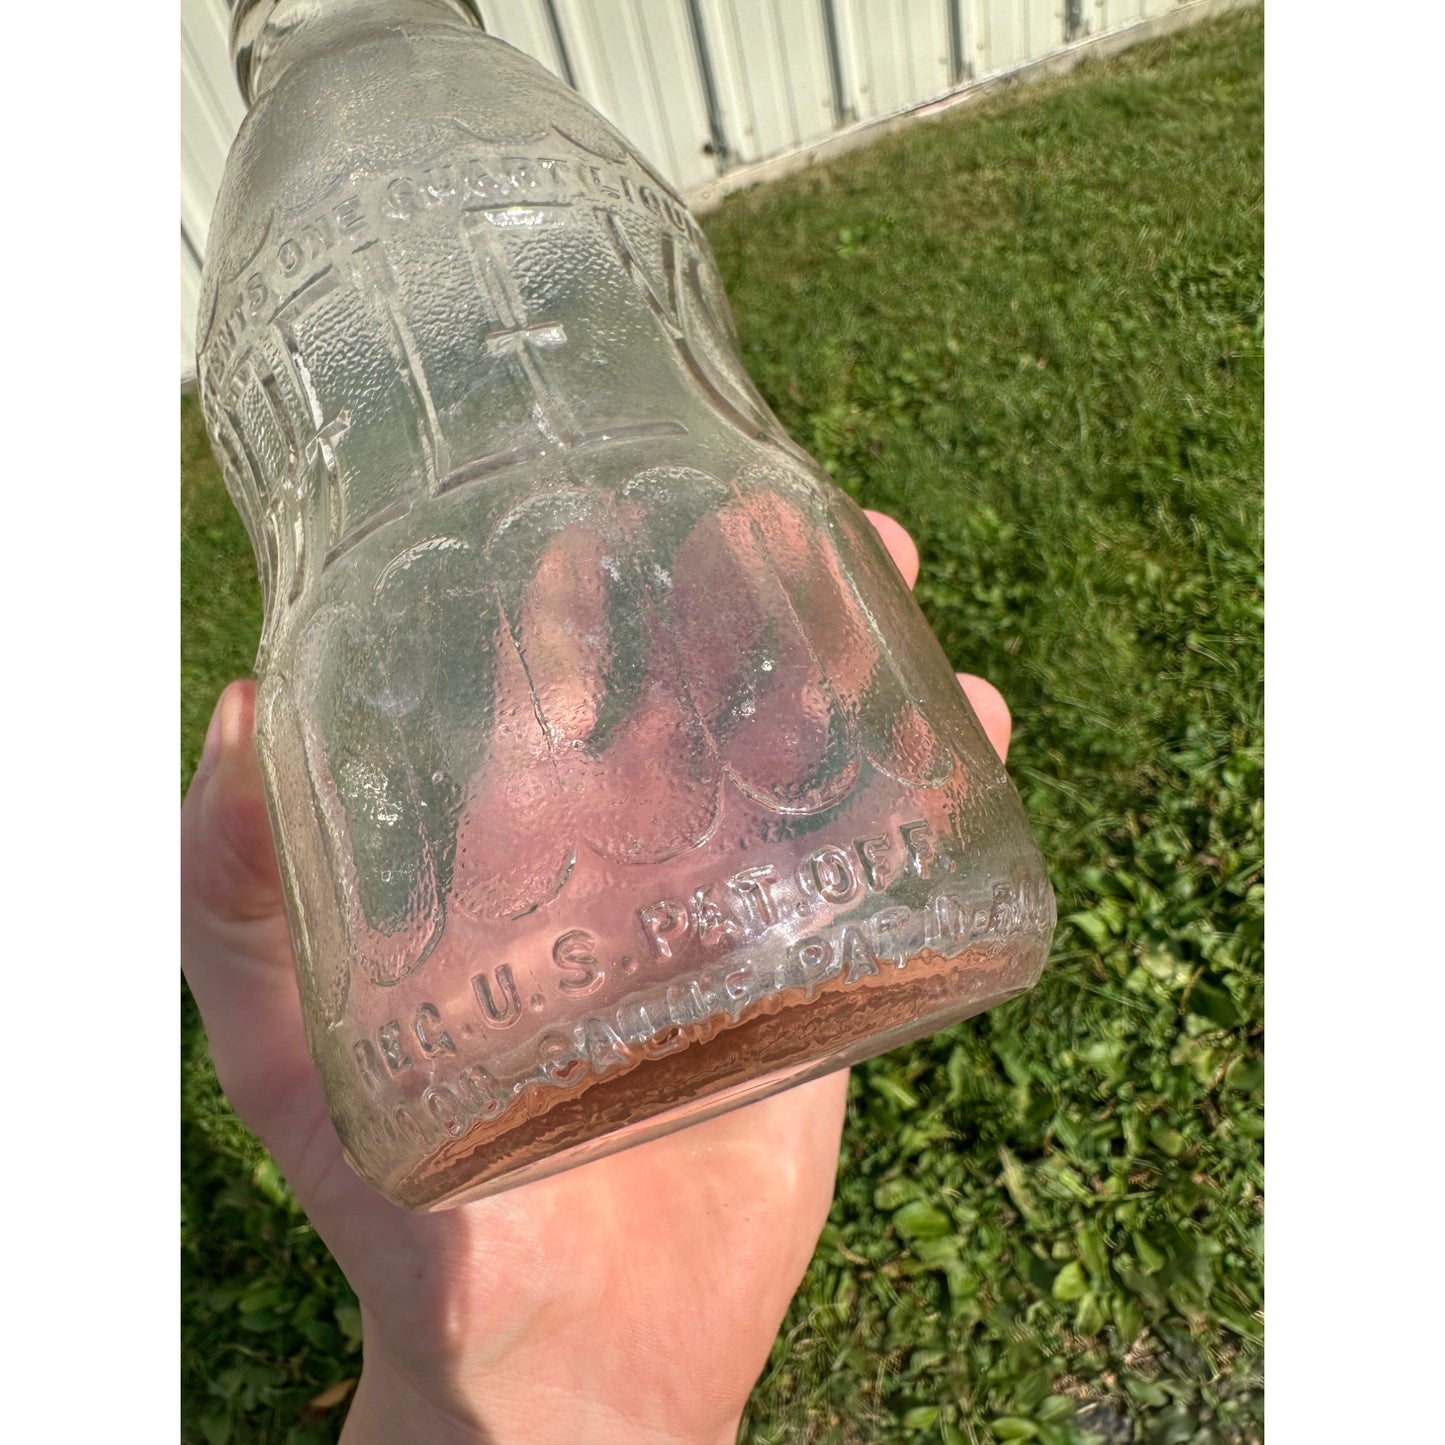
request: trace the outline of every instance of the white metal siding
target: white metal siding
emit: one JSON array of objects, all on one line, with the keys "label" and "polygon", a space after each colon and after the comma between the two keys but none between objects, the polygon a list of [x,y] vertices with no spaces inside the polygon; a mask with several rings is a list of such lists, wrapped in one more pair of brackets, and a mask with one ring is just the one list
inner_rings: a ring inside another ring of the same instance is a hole
[{"label": "white metal siding", "polygon": [[560,78],[567,80],[566,67],[557,48],[552,29],[545,10],[538,0],[480,0],[479,9],[488,32],[504,40],[535,58]]},{"label": "white metal siding", "polygon": [[952,82],[948,11],[955,0],[834,0],[840,28],[840,48],[850,53],[851,102],[859,119],[890,114],[951,90]]},{"label": "white metal siding", "polygon": [[821,0],[700,0],[699,6],[709,46],[731,163],[738,164],[761,160],[821,139],[837,129]]},{"label": "white metal siding", "polygon": [[1025,7],[1025,44],[1028,57],[1045,54],[1066,44],[1065,0],[1027,0]]},{"label": "white metal siding", "polygon": [[686,7],[675,0],[554,0],[578,90],[612,121],[675,186],[688,190],[715,178],[717,169],[708,150],[709,124],[698,59],[688,26]]},{"label": "white metal siding", "polygon": [[[1186,0],[1076,0],[1074,35],[1069,35],[1070,0],[475,0],[486,28],[572,83],[625,133],[679,190],[694,191],[727,171],[816,144],[852,123],[888,115],[1058,51],[1071,40],[1102,36],[1180,8]],[[181,0],[181,374],[193,370],[195,309],[209,220],[225,157],[244,112],[228,56],[228,0]]]},{"label": "white metal siding", "polygon": [[1094,35],[1121,28],[1139,21],[1158,17],[1186,2],[1186,0],[1095,0],[1093,8],[1095,12],[1089,23],[1089,34]]},{"label": "white metal siding", "polygon": [[1093,13],[1088,17],[1090,34],[1097,34],[1132,23],[1140,17],[1141,0],[1093,0],[1088,8]]}]

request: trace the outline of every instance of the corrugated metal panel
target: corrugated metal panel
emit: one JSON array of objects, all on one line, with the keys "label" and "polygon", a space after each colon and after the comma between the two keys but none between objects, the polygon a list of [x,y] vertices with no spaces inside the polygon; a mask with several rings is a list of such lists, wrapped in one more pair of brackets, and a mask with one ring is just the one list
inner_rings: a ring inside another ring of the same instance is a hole
[{"label": "corrugated metal panel", "polygon": [[1144,0],[1097,0],[1098,17],[1092,33],[1100,33],[1137,22],[1143,15]]},{"label": "corrugated metal panel", "polygon": [[1069,0],[968,0],[965,10],[972,22],[965,21],[967,54],[979,79],[1046,56],[1069,42]]},{"label": "corrugated metal panel", "polygon": [[836,0],[840,45],[849,59],[844,71],[852,81],[851,100],[859,119],[892,113],[947,92],[953,85],[948,13],[952,0]]},{"label": "corrugated metal panel", "polygon": [[546,0],[478,0],[478,8],[487,31],[532,56],[563,80],[572,83],[566,59],[560,47],[554,19]]},{"label": "corrugated metal panel", "polygon": [[711,152],[708,110],[685,5],[676,0],[553,0],[577,88],[642,151],[674,186],[685,190],[715,178],[718,169]]},{"label": "corrugated metal panel", "polygon": [[1088,21],[1087,34],[1097,36],[1148,19],[1156,18],[1180,7],[1188,0],[1086,0],[1084,8]]},{"label": "corrugated metal panel", "polygon": [[1044,55],[1067,43],[1066,0],[1028,0],[1026,11],[1026,44],[1030,58]]},{"label": "corrugated metal panel", "polygon": [[1030,58],[1044,55],[1066,44],[1068,40],[1067,11],[1067,0],[1028,0],[1026,18],[1027,47]]},{"label": "corrugated metal panel", "polygon": [[1025,0],[973,0],[977,23],[972,29],[972,49],[976,75],[983,77],[1013,67],[1027,58],[1022,11]]},{"label": "corrugated metal panel", "polygon": [[832,133],[838,126],[822,0],[699,0],[698,5],[715,73],[719,107],[733,165],[755,161],[819,140]]}]

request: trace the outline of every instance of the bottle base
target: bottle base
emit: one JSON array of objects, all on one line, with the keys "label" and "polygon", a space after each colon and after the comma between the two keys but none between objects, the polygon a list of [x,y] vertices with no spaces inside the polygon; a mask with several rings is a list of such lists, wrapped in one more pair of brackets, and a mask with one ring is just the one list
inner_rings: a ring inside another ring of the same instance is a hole
[{"label": "bottle base", "polygon": [[472,1202],[598,1159],[870,1058],[1007,1002],[1034,985],[1042,970],[1050,943],[1049,933],[1031,933],[974,945],[949,958],[927,949],[906,959],[901,967],[851,985],[832,984],[776,998],[735,1024],[708,1031],[667,1056],[642,1060],[624,1072],[590,1077],[581,1087],[556,1097],[550,1108],[529,1118],[477,1122],[385,1189],[392,1197],[414,1211],[437,1211]]}]

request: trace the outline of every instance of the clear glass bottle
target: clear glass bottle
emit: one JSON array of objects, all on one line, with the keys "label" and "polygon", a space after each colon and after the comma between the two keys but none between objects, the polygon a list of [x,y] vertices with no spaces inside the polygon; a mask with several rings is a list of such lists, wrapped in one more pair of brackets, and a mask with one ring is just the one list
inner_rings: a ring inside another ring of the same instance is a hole
[{"label": "clear glass bottle", "polygon": [[254,544],[266,600],[256,724],[312,1050],[353,1167],[392,1199],[414,1208],[446,1207],[591,1159],[889,1049],[1015,996],[1038,978],[1056,921],[1052,893],[1020,804],[916,605],[862,513],[787,436],[746,375],[709,245],[677,194],[585,100],[517,50],[484,34],[463,0],[239,0],[232,43],[250,109],[230,156],[210,232],[198,330],[200,391],[212,441]]}]

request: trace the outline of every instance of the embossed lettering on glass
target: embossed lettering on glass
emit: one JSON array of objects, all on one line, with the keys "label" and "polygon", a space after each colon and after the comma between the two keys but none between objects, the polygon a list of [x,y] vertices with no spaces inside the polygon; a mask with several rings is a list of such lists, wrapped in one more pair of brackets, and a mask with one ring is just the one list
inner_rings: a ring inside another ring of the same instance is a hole
[{"label": "embossed lettering on glass", "polygon": [[265,599],[257,726],[312,1050],[353,1167],[409,1207],[450,1206],[609,1152],[885,1050],[1015,996],[1038,978],[1055,924],[1054,899],[1020,804],[919,611],[863,515],[789,439],[743,370],[723,289],[701,230],[666,182],[576,93],[515,50],[483,34],[462,0],[241,0],[232,38],[250,110],[232,151],[212,224],[198,331],[200,387],[210,435],[254,544]]}]

